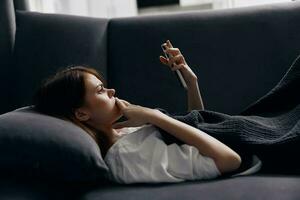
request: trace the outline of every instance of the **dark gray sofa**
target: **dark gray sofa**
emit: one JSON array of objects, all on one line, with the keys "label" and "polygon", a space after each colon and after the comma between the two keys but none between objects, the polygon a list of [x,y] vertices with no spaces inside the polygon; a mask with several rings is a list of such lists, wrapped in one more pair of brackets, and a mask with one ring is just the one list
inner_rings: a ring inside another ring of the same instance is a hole
[{"label": "dark gray sofa", "polygon": [[[236,114],[248,105],[269,91],[282,77],[300,51],[300,2],[294,2],[235,9],[199,12],[191,12],[151,16],[108,19],[103,19],[53,14],[44,14],[19,10],[15,10],[13,1],[4,0],[0,2],[0,80],[1,98],[0,113],[4,113],[30,104],[33,93],[41,80],[61,67],[73,64],[83,64],[91,66],[101,71],[107,80],[108,86],[116,89],[116,95],[131,102],[149,107],[160,107],[174,113],[179,113],[187,110],[186,93],[169,69],[159,63],[158,57],[161,53],[160,44],[167,39],[171,40],[175,46],[180,48],[190,66],[198,76],[200,89],[206,109],[231,114]],[[30,180],[8,178],[0,180],[0,199],[152,199],[296,199],[300,199],[300,175],[274,174],[264,172],[249,176],[206,181],[198,181],[173,184],[137,184],[125,186],[107,182],[84,184],[49,183]]]}]

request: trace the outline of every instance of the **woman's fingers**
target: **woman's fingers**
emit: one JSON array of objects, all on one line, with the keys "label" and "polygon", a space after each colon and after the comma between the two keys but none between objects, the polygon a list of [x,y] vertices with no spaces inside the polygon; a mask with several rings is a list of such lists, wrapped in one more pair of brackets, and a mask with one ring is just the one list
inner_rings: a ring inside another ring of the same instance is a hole
[{"label": "woman's fingers", "polygon": [[129,102],[125,100],[120,100],[123,101],[123,104],[124,102],[126,106],[129,106],[131,104]]},{"label": "woman's fingers", "polygon": [[180,50],[177,48],[175,48],[171,47],[173,48],[168,48],[166,49],[166,53],[171,54],[173,56],[175,56],[181,54]]},{"label": "woman's fingers", "polygon": [[171,67],[173,63],[179,65],[180,64],[184,64],[184,60],[182,55],[176,55],[178,56],[171,57],[168,62],[168,63]]},{"label": "woman's fingers", "polygon": [[178,55],[174,57],[172,57],[169,59],[164,58],[166,57],[160,56],[160,61],[164,64],[170,67],[172,70],[173,71],[177,69],[179,69],[182,67],[174,67],[177,66],[184,65],[184,60],[182,55]]},{"label": "woman's fingers", "polygon": [[166,40],[168,41],[166,42],[168,47],[170,48],[174,48],[173,47],[171,43],[170,40]]},{"label": "woman's fingers", "polygon": [[165,45],[167,47],[165,51],[166,53],[170,55],[169,58],[166,58],[162,56],[159,57],[160,61],[164,64],[170,67],[173,71],[179,68],[181,67],[177,67],[173,70],[176,64],[178,66],[182,64],[184,65],[185,64],[185,60],[183,56],[178,48],[174,48],[169,39],[168,41],[167,39],[166,43],[162,44]]},{"label": "woman's fingers", "polygon": [[116,97],[116,99],[117,99],[123,103],[123,105],[124,103],[126,107],[127,106],[131,104],[127,101],[123,99],[120,99]]},{"label": "woman's fingers", "polygon": [[168,65],[168,59],[162,56],[159,57],[159,58],[162,63],[163,64]]},{"label": "woman's fingers", "polygon": [[121,109],[119,110],[124,110],[122,109],[126,108],[126,106],[124,102],[121,101],[123,100],[121,100],[116,97],[115,99],[116,99],[117,106]]}]

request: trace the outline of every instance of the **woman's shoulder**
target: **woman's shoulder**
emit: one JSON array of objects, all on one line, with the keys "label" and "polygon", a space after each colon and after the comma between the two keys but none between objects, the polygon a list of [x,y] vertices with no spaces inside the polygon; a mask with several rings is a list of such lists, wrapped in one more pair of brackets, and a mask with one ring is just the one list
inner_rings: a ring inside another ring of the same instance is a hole
[{"label": "woman's shoulder", "polygon": [[118,130],[118,137],[114,140],[110,141],[110,143],[106,144],[106,148],[107,152],[116,153],[120,151],[122,147],[126,147],[126,149],[130,149],[133,145],[135,147],[140,145],[145,144],[145,140],[148,138],[149,140],[151,137],[151,135],[157,135],[152,133],[156,133],[155,129],[152,125],[148,124],[145,125],[137,127],[126,127]]},{"label": "woman's shoulder", "polygon": [[102,144],[100,144],[102,148],[101,151],[103,157],[104,159],[106,155],[112,148],[112,147],[116,145],[116,143],[120,142],[119,140],[125,136],[129,134],[134,132],[143,127],[144,126],[141,126],[137,127],[125,127],[118,129],[114,129],[117,133],[117,137],[116,137],[113,139]]}]

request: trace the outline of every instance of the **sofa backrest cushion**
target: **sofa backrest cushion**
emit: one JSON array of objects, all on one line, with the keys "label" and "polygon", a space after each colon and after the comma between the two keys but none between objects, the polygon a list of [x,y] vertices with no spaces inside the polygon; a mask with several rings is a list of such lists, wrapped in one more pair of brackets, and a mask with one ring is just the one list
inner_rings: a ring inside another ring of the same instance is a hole
[{"label": "sofa backrest cushion", "polygon": [[292,63],[294,59],[300,52],[300,1],[260,6],[221,10],[182,13],[111,19],[109,28],[108,49],[108,81],[110,86],[115,88],[120,97],[138,104],[154,107],[161,107],[174,112],[179,112],[187,110],[186,93],[179,83],[174,73],[167,67],[159,63],[159,55],[163,55],[160,46],[166,39],[170,39],[174,46],[180,49],[190,67],[197,75],[201,94],[203,98],[205,109],[232,114],[237,114],[252,102],[265,94],[277,84]]},{"label": "sofa backrest cushion", "polygon": [[101,72],[106,79],[106,67],[107,31],[108,19],[74,16],[54,14],[48,14],[23,11],[16,11],[16,18],[17,26],[16,35],[16,39],[14,55],[15,64],[13,77],[14,76],[17,87],[14,90],[14,98],[19,100],[15,103],[15,108],[32,104],[32,97],[35,91],[43,79],[54,73],[58,70],[67,66],[74,65],[85,65],[95,68]]},{"label": "sofa backrest cushion", "polygon": [[33,106],[28,106],[0,115],[0,177],[21,177],[61,181],[94,181],[105,180],[104,174],[109,169],[102,158],[100,149],[96,142],[82,129],[71,122],[39,113],[35,111]]}]

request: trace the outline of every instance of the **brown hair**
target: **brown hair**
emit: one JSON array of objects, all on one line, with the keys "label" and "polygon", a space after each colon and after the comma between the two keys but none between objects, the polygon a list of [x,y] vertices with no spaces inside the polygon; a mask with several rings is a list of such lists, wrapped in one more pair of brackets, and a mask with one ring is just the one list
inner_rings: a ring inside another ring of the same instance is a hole
[{"label": "brown hair", "polygon": [[40,112],[70,121],[81,127],[83,129],[99,144],[99,141],[97,137],[96,130],[94,129],[86,123],[79,121],[75,116],[75,110],[80,107],[84,105],[86,92],[85,85],[84,74],[89,73],[96,76],[100,80],[103,82],[104,86],[106,86],[106,82],[102,75],[94,69],[89,67],[83,66],[67,66],[69,67],[60,70],[56,72],[56,74],[44,80],[36,92],[33,98],[33,103],[36,109]]}]

